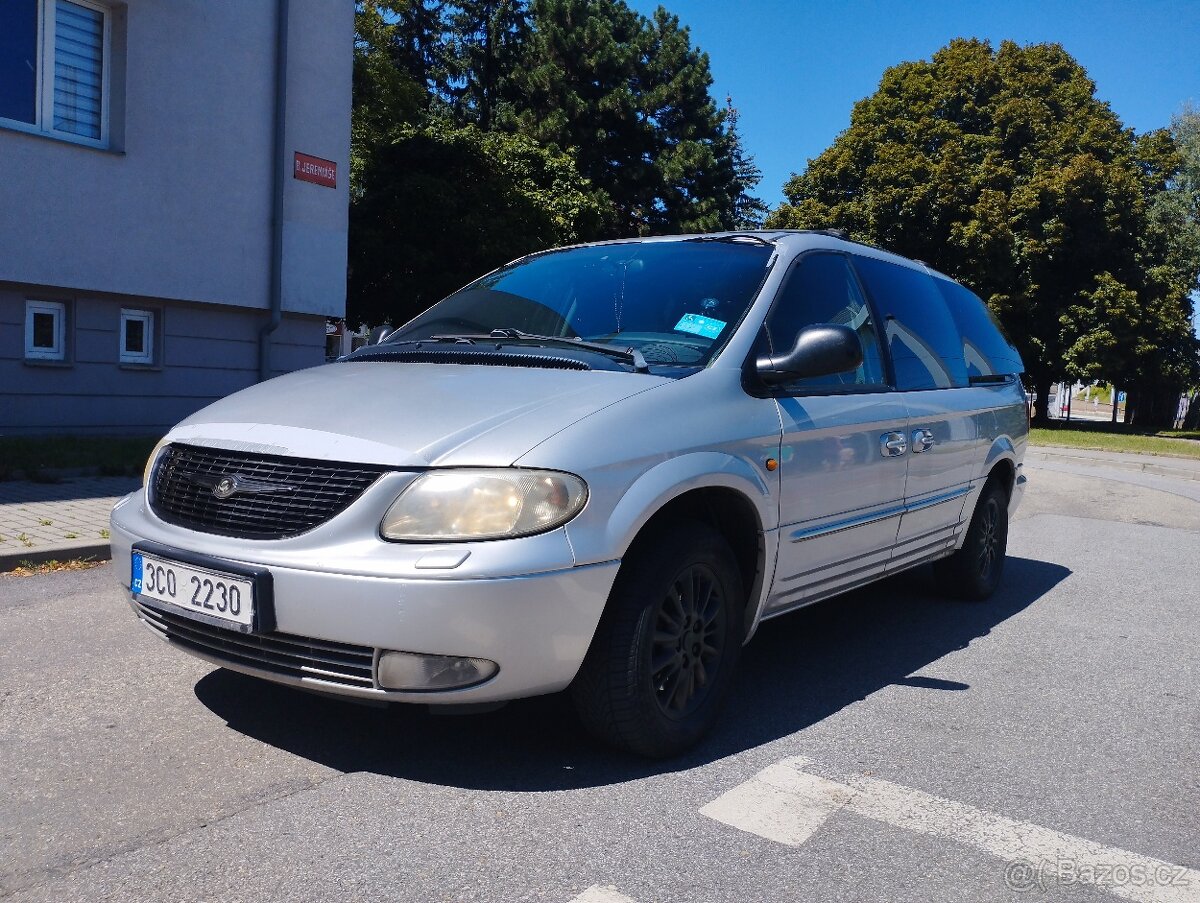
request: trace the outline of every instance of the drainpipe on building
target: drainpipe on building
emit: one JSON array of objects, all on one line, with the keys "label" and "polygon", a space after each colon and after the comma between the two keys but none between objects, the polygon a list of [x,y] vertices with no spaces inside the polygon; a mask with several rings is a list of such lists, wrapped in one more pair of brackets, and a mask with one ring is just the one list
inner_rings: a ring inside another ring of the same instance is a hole
[{"label": "drainpipe on building", "polygon": [[282,310],[283,205],[285,185],[285,134],[287,67],[287,41],[289,0],[277,0],[277,18],[275,40],[275,55],[273,143],[272,242],[269,299],[269,320],[259,331],[259,381],[268,380],[271,374],[271,334],[280,326]]}]

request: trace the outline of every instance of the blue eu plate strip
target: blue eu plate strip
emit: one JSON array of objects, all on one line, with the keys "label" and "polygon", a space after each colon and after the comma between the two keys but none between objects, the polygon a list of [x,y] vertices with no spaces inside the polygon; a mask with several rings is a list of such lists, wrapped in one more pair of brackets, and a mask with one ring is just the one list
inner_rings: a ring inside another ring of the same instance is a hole
[{"label": "blue eu plate strip", "polygon": [[143,559],[142,555],[138,553],[133,553],[132,558],[131,593],[140,594],[142,590],[143,572]]}]

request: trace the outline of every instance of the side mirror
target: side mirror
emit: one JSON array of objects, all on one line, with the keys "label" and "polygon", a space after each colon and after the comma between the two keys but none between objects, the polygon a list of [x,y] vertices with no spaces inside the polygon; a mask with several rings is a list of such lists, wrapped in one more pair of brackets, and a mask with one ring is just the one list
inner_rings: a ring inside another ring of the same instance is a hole
[{"label": "side mirror", "polygon": [[759,357],[756,362],[758,376],[769,385],[775,385],[801,378],[822,376],[854,370],[863,363],[862,346],[857,333],[848,326],[836,324],[823,324],[806,327],[799,333],[794,348],[781,355]]},{"label": "side mirror", "polygon": [[366,344],[371,345],[375,345],[380,344],[385,337],[393,331],[391,326],[387,325],[382,325],[371,330],[368,336],[368,340]]}]

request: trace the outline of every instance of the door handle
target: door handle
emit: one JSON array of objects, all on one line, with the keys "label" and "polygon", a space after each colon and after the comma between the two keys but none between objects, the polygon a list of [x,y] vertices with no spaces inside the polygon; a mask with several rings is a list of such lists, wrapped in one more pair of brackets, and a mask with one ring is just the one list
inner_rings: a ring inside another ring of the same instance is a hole
[{"label": "door handle", "polygon": [[903,433],[893,431],[881,435],[880,440],[880,452],[883,457],[894,457],[903,456],[907,451],[908,447],[908,443]]},{"label": "door handle", "polygon": [[931,430],[927,429],[919,429],[912,432],[912,452],[916,454],[924,452],[933,447],[937,443]]}]

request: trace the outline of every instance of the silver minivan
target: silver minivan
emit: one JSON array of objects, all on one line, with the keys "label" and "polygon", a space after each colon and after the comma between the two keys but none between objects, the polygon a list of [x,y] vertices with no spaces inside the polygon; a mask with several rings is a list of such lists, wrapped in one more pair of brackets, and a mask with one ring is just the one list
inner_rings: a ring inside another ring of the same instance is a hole
[{"label": "silver minivan", "polygon": [[296,687],[361,699],[466,706],[569,690],[583,724],[604,741],[648,756],[672,756],[697,741],[716,718],[743,647],[762,621],[929,561],[948,592],[980,601],[994,592],[1003,570],[1009,516],[1021,498],[1028,426],[1019,355],[972,292],[926,266],[827,232],[765,231],[641,239],[579,246],[529,255],[480,278],[384,338],[337,362],[279,377],[216,402],[173,428],[149,458],[144,488],[122,499],[112,513],[113,557],[138,618],[162,639],[215,664]]}]

